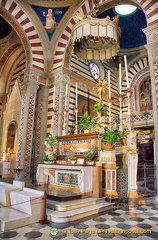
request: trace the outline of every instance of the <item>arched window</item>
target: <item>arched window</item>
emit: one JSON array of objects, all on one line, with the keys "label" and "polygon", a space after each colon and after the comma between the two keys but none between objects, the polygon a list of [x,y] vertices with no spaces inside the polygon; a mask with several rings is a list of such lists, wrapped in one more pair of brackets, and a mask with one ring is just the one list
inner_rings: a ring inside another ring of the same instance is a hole
[{"label": "arched window", "polygon": [[140,86],[140,110],[143,111],[151,110],[152,108],[152,100],[151,85],[151,81],[152,80],[148,79],[144,81],[143,81]]}]

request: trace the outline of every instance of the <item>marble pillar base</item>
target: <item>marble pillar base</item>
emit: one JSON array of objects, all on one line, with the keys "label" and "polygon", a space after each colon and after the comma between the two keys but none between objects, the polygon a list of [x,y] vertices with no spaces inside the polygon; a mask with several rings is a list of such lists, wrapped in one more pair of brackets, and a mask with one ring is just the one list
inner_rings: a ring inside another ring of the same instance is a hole
[{"label": "marble pillar base", "polygon": [[139,199],[137,198],[129,198],[128,201],[129,209],[136,209],[138,207]]},{"label": "marble pillar base", "polygon": [[104,196],[109,199],[117,199],[118,197],[118,195],[116,191],[106,191],[105,189],[104,194]]}]

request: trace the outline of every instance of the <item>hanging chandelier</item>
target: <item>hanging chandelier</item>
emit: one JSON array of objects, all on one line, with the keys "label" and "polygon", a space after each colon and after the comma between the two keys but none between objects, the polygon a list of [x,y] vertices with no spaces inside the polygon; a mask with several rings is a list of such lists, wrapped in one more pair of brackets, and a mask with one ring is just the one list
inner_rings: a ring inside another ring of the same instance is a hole
[{"label": "hanging chandelier", "polygon": [[96,18],[89,16],[85,19],[81,19],[80,17],[79,21],[74,25],[72,31],[73,53],[79,58],[83,59],[84,60],[101,60],[110,59],[115,56],[116,56],[118,51],[119,51],[120,46],[119,45],[119,39],[121,31],[118,25],[119,20],[119,16],[115,16],[111,21],[109,16],[103,19]]}]

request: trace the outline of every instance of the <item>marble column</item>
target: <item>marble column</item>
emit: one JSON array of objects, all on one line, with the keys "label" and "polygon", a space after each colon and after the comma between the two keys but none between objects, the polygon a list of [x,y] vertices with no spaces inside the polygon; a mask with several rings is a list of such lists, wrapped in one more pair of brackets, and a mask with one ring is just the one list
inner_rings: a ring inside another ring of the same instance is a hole
[{"label": "marble column", "polygon": [[99,162],[103,164],[102,165],[103,171],[105,171],[105,180],[104,178],[105,184],[105,188],[103,192],[106,198],[110,201],[112,201],[114,199],[118,198],[118,196],[116,188],[116,172],[118,168],[116,165],[116,152],[115,150],[111,150],[105,151],[107,150],[101,150],[100,153]]},{"label": "marble column", "polygon": [[17,168],[22,169],[22,171],[19,171],[18,176],[16,176],[20,179],[30,180],[31,160],[32,149],[33,143],[33,130],[34,126],[35,108],[37,91],[39,87],[39,75],[35,72],[31,70],[26,72],[25,72],[23,85],[22,100],[21,113],[20,124],[19,137],[18,148],[18,152],[16,162]]},{"label": "marble column", "polygon": [[134,208],[137,206],[138,202],[137,184],[137,173],[138,157],[136,145],[137,141],[136,140],[137,131],[133,130],[132,130],[128,132],[127,137],[127,150],[128,168],[128,190],[129,206],[130,208]]},{"label": "marble column", "polygon": [[47,124],[46,119],[47,115],[48,97],[49,86],[47,85],[40,85],[40,88],[38,92],[38,102],[36,112],[37,112],[36,116],[35,129],[36,137],[35,135],[35,140],[36,144],[34,144],[33,158],[32,169],[32,178],[35,183],[36,181],[36,175],[38,164],[40,163],[44,153],[45,147],[44,143],[46,134]]},{"label": "marble column", "polygon": [[[158,24],[154,24],[153,26],[150,26],[144,29],[143,30],[146,35],[147,39],[147,44],[144,46],[147,48],[148,54],[149,63],[150,71],[151,82],[152,88],[153,106],[154,125],[155,133],[155,145],[158,146]],[[158,151],[156,151],[155,154],[155,160],[157,167],[158,165]],[[158,170],[157,172],[157,187],[158,185]],[[158,200],[158,190],[157,192],[157,202]]]}]

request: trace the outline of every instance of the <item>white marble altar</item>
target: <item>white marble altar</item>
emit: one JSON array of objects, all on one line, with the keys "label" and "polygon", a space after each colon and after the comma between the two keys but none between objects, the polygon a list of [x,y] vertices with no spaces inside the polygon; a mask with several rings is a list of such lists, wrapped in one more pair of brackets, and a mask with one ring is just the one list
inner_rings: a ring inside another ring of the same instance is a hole
[{"label": "white marble altar", "polygon": [[[54,187],[61,187],[66,190],[72,191],[77,190],[82,194],[84,194],[89,193],[93,191],[93,166],[80,166],[74,165],[76,166],[62,165],[58,165],[54,164],[54,165],[39,164],[37,170],[36,176],[38,184],[41,185],[47,184],[48,182]],[[51,175],[52,170],[54,170],[54,174],[52,173]],[[71,183],[70,179],[71,177],[72,181]],[[61,180],[64,179],[64,181]]]}]

